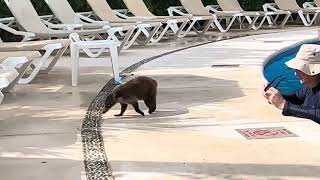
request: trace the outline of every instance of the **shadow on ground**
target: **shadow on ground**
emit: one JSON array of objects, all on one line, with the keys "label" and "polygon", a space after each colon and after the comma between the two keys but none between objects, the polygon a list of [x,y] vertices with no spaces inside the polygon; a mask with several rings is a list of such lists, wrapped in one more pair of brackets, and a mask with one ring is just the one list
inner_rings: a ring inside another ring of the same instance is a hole
[{"label": "shadow on ground", "polygon": [[39,157],[40,158],[0,158],[0,165],[1,169],[0,172],[3,179],[10,180],[32,179],[33,180],[58,180],[84,179],[85,175],[84,173],[83,164],[82,160],[76,160],[56,158],[49,159],[44,157],[43,158]]},{"label": "shadow on ground", "polygon": [[[251,164],[231,163],[209,163],[203,162],[199,163],[171,162],[161,162],[139,161],[111,161],[114,168],[120,171],[128,172],[145,173],[158,173],[178,176],[182,178],[191,179],[203,179],[210,178],[235,179],[244,179],[238,176],[255,176],[255,178],[262,177],[270,177],[270,179],[274,179],[280,180],[282,176],[288,177],[292,177],[292,176],[304,178],[312,178],[319,179],[320,177],[319,173],[320,169],[320,166],[304,165],[282,164]],[[124,175],[120,173],[115,176],[119,178]],[[271,178],[276,177],[278,178]]]},{"label": "shadow on ground", "polygon": [[[112,111],[107,112],[104,118],[103,127],[105,131],[118,129],[118,130],[129,129],[157,130],[161,131],[162,128],[168,128],[168,123],[175,123],[179,122],[179,118],[173,118],[189,113],[189,108],[204,105],[210,103],[215,103],[224,101],[229,99],[238,98],[244,96],[237,82],[232,80],[212,78],[208,77],[198,76],[183,74],[175,75],[157,75],[151,77],[157,80],[159,85],[158,89],[157,106],[157,110],[155,114],[150,115],[146,113],[147,109],[142,101],[139,102],[140,108],[148,115],[144,116],[139,115],[133,111],[131,107],[127,111],[123,117],[114,117],[113,115],[120,111],[120,106],[119,104],[112,108]],[[117,126],[118,123],[124,124],[125,122],[126,126],[119,129]],[[175,127],[181,127],[185,125],[175,125]]]}]

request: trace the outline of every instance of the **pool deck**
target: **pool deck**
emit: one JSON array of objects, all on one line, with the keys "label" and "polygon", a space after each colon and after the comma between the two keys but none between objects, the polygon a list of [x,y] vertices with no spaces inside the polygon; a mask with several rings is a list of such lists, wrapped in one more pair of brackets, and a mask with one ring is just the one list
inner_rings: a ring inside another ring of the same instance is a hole
[{"label": "pool deck", "polygon": [[[103,115],[102,130],[105,152],[111,165],[115,179],[124,180],[134,180],[219,179],[307,179],[320,179],[320,126],[309,120],[282,116],[280,111],[270,106],[262,97],[261,92],[264,82],[261,69],[265,58],[282,48],[303,40],[317,37],[317,28],[291,28],[273,33],[251,36],[216,42],[176,52],[159,58],[140,67],[133,76],[146,75],[158,80],[158,107],[155,114],[142,117],[129,108],[123,117],[113,117],[121,108],[117,105]],[[95,59],[81,58],[81,74],[79,87],[70,87],[69,57],[65,56],[49,75],[41,75],[31,85],[17,86],[14,92],[6,95],[3,103],[0,107],[0,175],[7,180],[29,179],[36,180],[77,179],[86,180],[84,167],[80,128],[88,106],[103,86],[111,77],[110,63],[104,58]],[[143,48],[135,47],[122,53],[119,60],[122,68],[149,57],[202,42],[191,38],[174,42],[164,42]],[[298,137],[248,140],[239,134],[236,128],[283,127],[294,133]],[[227,67],[210,67],[223,64],[240,65]],[[140,103],[141,110],[147,111],[144,105]]]}]

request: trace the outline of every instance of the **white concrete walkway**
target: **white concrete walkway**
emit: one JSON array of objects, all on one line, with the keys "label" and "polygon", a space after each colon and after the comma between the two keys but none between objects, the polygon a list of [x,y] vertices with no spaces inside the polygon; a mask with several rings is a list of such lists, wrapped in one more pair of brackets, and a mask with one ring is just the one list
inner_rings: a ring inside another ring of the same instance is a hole
[{"label": "white concrete walkway", "polygon": [[[137,115],[130,108],[123,118],[116,118],[112,115],[119,112],[119,105],[104,115],[103,130],[106,153],[113,169],[116,179],[140,180],[207,179],[319,179],[320,165],[319,125],[307,120],[283,117],[278,110],[270,107],[261,96],[260,89],[264,81],[261,72],[261,63],[265,57],[279,49],[302,39],[315,37],[317,28],[292,28],[270,31],[279,31],[279,33],[242,38],[214,43],[182,51],[160,58],[141,67],[135,75],[147,75],[159,80],[158,110],[156,114],[143,117]],[[18,85],[14,92],[8,94],[0,108],[0,177],[5,180],[71,180],[86,179],[83,158],[83,154],[79,128],[80,128],[88,106],[111,76],[111,68],[107,58],[92,59],[81,58],[81,75],[78,87],[71,87],[70,58],[66,55],[49,75],[39,75],[32,84],[22,86]],[[201,38],[187,38],[176,42],[170,41],[144,47],[134,47],[122,53],[120,57],[120,66],[124,68],[142,59],[202,42]],[[240,127],[260,127],[283,126],[295,133],[298,137],[278,139],[256,140],[246,140],[234,130]],[[211,68],[212,64],[242,64],[234,68]],[[141,108],[146,112],[146,107],[141,104]]]}]

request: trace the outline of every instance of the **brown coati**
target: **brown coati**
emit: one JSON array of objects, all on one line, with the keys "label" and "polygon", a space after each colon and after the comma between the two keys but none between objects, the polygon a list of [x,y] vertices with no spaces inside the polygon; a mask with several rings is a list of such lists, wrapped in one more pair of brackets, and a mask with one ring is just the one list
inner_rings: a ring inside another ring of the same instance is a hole
[{"label": "brown coati", "polygon": [[[144,76],[140,76],[133,79],[119,86],[112,92],[113,100],[112,105],[116,103],[120,103],[121,105],[121,110],[120,114],[116,114],[115,116],[122,116],[125,111],[126,111],[128,104],[131,104],[134,108],[136,112],[144,116],[144,113],[139,109],[138,100],[143,100],[146,105],[149,109],[149,114],[152,114],[156,109],[156,105],[157,85],[158,87],[157,82],[153,79],[149,77]],[[110,105],[110,103],[107,98],[107,100],[105,103],[106,110],[102,113],[105,113]]]}]

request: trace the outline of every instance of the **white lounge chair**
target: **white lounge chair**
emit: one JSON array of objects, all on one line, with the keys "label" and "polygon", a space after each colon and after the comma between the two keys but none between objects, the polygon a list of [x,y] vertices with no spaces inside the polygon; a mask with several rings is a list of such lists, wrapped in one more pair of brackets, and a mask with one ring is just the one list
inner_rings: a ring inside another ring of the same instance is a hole
[{"label": "white lounge chair", "polygon": [[[250,29],[254,27],[254,25],[258,18],[260,14],[255,12],[248,12],[244,13],[237,11],[217,11],[213,14],[218,18],[214,22],[216,27],[222,32],[226,32],[232,27],[233,23],[237,20],[239,20],[240,26],[241,28],[243,23],[243,22],[240,17],[247,17],[250,19],[248,29]],[[200,0],[180,0],[181,3],[185,10],[189,13],[195,15],[213,15],[209,11],[203,4]],[[225,19],[227,18],[231,18],[231,20],[226,22],[226,26],[223,28],[221,23],[221,19]],[[254,18],[252,19],[248,17],[250,17]],[[217,20],[219,19],[220,21]]]},{"label": "white lounge chair", "polygon": [[[182,7],[177,6],[175,7],[170,7],[169,6],[168,11],[170,15],[178,14],[182,14],[184,9],[188,14],[198,17],[205,16],[210,16],[214,17],[212,22],[211,27],[216,28],[221,32],[227,32],[232,27],[233,23],[237,20],[239,20],[240,24],[240,28],[241,26],[243,21],[238,19],[240,18],[238,17],[244,17],[244,15],[238,12],[233,12],[235,11],[229,12],[219,12],[213,13],[209,12],[209,9],[205,7],[204,6],[202,2],[198,0],[180,0]],[[250,29],[258,18],[260,14],[256,13],[248,13],[247,16],[252,16],[253,18],[253,22],[249,25],[248,29]],[[221,22],[224,18],[226,21],[224,28]]]},{"label": "white lounge chair", "polygon": [[[97,21],[77,13],[76,14],[67,0],[45,0],[45,1],[53,13],[56,18],[60,21],[65,24],[79,24],[83,25],[84,28],[89,29],[97,29],[102,28],[106,25],[110,26],[111,28],[109,31],[109,39],[119,42],[120,46],[120,49],[128,49],[134,42],[140,34],[141,32],[142,25],[138,26],[134,25],[133,24],[129,25],[118,23],[112,23],[105,21]],[[110,33],[111,29],[116,30],[112,33]]]},{"label": "white lounge chair", "polygon": [[[35,77],[39,73],[48,73],[54,66],[64,53],[69,46],[71,40],[65,39],[58,39],[54,40],[31,41],[27,42],[8,42],[10,43],[4,42],[0,43],[0,51],[14,52],[15,51],[39,51],[44,52],[42,56],[31,62],[31,66],[33,70],[27,77],[20,78],[19,84],[26,84],[31,82]],[[0,29],[2,29],[11,32],[16,35],[23,34],[23,32],[19,33],[21,31],[17,31],[12,28],[0,23]]]},{"label": "white lounge chair", "polygon": [[[276,26],[281,28],[285,25],[291,14],[289,11],[268,12],[260,11],[244,11],[240,5],[238,0],[217,0],[218,6],[222,9],[222,13],[224,12],[228,13],[229,12],[240,13],[239,18],[243,17],[244,16],[251,25],[252,21],[251,17],[246,14],[254,13],[258,13],[262,18],[261,21],[253,24],[252,28],[254,29],[258,29],[266,22],[267,22],[269,26]],[[219,13],[221,11],[218,11],[210,6],[206,7],[211,11],[215,13]],[[277,23],[277,21],[282,14],[284,16],[281,22],[279,26]]]},{"label": "white lounge chair", "polygon": [[[274,0],[275,3],[267,3],[263,5],[264,10],[267,12],[271,11],[278,12],[285,11],[289,11],[293,14],[298,14],[298,16],[301,20],[303,22],[304,26],[310,26],[314,23],[318,16],[320,11],[319,9],[304,9],[299,6],[296,1],[297,0]],[[310,16],[313,16],[311,19]]]},{"label": "white lounge chair", "polygon": [[159,29],[162,25],[161,21],[149,21],[144,19],[140,19],[132,20],[120,18],[114,12],[109,5],[106,0],[87,0],[88,3],[93,11],[97,17],[103,21],[106,21],[112,23],[125,24],[130,25],[134,25],[138,27],[140,31],[144,34],[146,38],[144,40],[140,37],[137,38],[136,42],[142,45],[144,45],[150,42],[156,42],[160,40],[154,36],[158,34]]},{"label": "white lounge chair", "polygon": [[47,27],[39,17],[30,0],[5,0],[8,7],[14,17],[16,21],[24,30],[30,34],[30,37],[25,39],[37,38],[44,39],[49,39],[54,37],[59,38],[68,37],[71,33],[75,32],[80,35],[87,36],[94,35],[99,36],[99,34],[106,34],[109,27],[106,26],[106,29],[81,30],[72,30],[70,29],[82,27],[78,25],[72,24],[51,25],[52,28]]},{"label": "white lounge chair", "polygon": [[308,9],[320,9],[320,0],[315,0],[312,2],[307,2],[303,3],[303,8]]},{"label": "white lounge chair", "polygon": [[12,89],[23,75],[33,59],[40,57],[40,53],[36,51],[18,51],[14,52],[0,52],[0,105],[4,97],[3,92],[7,92]]},{"label": "white lounge chair", "polygon": [[[103,36],[108,36],[106,40],[113,40],[115,33],[122,30],[122,28],[111,28],[107,25],[100,29],[75,30],[74,28],[83,27],[78,24],[59,24],[45,25],[38,15],[32,4],[29,0],[5,0],[5,1],[11,12],[15,18],[16,22],[28,33],[24,39],[33,39],[37,38],[40,39],[63,38],[68,38],[71,33],[76,33],[81,36],[83,40],[86,40],[94,38],[103,39]],[[58,30],[52,28],[58,28],[60,29]],[[121,50],[122,45],[118,50]],[[50,26],[51,28],[46,26]]]},{"label": "white lounge chair", "polygon": [[[194,17],[190,15],[186,16],[179,16],[175,17],[169,16],[156,16],[149,11],[149,10],[143,1],[144,0],[123,0],[123,1],[128,9],[134,16],[135,17],[124,16],[126,15],[120,15],[121,17],[132,20],[136,19],[139,20],[144,19],[149,21],[153,20],[154,21],[161,21],[165,26],[162,31],[163,32],[159,35],[158,39],[165,35],[170,28],[173,32],[174,36],[174,38],[183,37],[187,35],[191,29],[197,30],[194,27],[195,23],[199,21],[208,21],[212,22],[213,18],[209,16],[205,17]],[[208,25],[204,27],[202,31],[195,31],[200,34],[204,34],[209,28],[210,23],[207,23]],[[184,28],[185,28],[188,22],[189,22],[189,27],[185,30],[187,31],[183,32]]]}]

